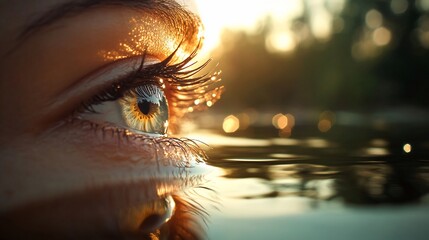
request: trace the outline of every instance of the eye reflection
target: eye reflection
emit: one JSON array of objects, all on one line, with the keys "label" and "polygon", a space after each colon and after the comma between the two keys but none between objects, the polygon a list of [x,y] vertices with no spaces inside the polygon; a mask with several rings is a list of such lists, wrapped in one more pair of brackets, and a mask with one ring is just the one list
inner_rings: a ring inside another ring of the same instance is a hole
[{"label": "eye reflection", "polygon": [[[197,201],[192,194],[183,195],[179,193],[188,187],[181,184],[177,185],[165,182],[156,184],[152,181],[142,183],[124,184],[96,189],[45,201],[37,202],[15,210],[4,213],[0,216],[0,230],[4,239],[57,239],[59,235],[69,239],[203,239],[204,232],[205,210],[201,205],[197,207],[191,202]],[[166,192],[167,195],[157,195],[156,191],[162,186],[171,190]],[[199,182],[198,178],[192,178],[188,180],[194,184]]]},{"label": "eye reflection", "polygon": [[128,126],[136,130],[151,133],[156,133],[165,134],[168,126],[168,119],[169,115],[168,110],[168,104],[163,90],[159,87],[153,84],[147,84],[136,88],[130,95],[125,97],[120,101],[122,108],[123,117]]}]

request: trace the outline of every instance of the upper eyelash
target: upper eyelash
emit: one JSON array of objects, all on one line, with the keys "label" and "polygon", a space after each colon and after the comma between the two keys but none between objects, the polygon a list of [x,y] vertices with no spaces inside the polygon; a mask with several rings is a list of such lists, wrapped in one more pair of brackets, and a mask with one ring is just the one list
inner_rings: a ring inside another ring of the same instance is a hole
[{"label": "upper eyelash", "polygon": [[[201,76],[194,76],[203,70],[211,60],[205,62],[199,66],[191,69],[197,62],[190,63],[197,54],[200,45],[199,43],[195,50],[185,59],[179,63],[175,64],[170,64],[174,58],[180,46],[171,54],[167,58],[160,62],[152,65],[144,66],[146,51],[143,54],[141,63],[138,69],[123,79],[111,85],[111,86],[95,96],[89,101],[83,103],[83,110],[89,112],[95,113],[93,106],[106,101],[114,101],[123,97],[124,95],[132,93],[139,86],[150,83],[162,85],[164,80],[169,86],[170,99],[172,100],[175,114],[179,117],[187,112],[195,110],[201,110],[213,104],[219,99],[223,91],[223,86],[217,87],[211,89],[212,84],[219,82],[222,78],[219,78],[220,72],[202,74]],[[204,104],[210,102],[210,104]]]}]

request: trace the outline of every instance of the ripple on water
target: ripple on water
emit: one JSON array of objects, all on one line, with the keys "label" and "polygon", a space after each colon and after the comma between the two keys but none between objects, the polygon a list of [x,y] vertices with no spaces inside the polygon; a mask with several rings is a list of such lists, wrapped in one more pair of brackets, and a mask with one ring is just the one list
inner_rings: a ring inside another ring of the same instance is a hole
[{"label": "ripple on water", "polygon": [[264,196],[272,192],[271,186],[267,185],[265,180],[258,178],[250,178],[234,179],[222,178],[218,180],[217,185],[220,190],[223,196],[230,198],[257,198],[260,196]]},{"label": "ripple on water", "polygon": [[242,162],[273,162],[278,161],[277,159],[261,158],[254,159],[248,158],[227,158],[223,160],[227,161]]},{"label": "ripple on water", "polygon": [[261,162],[268,163],[266,162],[277,163],[281,163],[286,160],[300,160],[309,159],[310,157],[308,156],[292,154],[282,153],[270,153],[272,154],[268,154],[267,158],[260,157],[256,158],[228,158],[222,159],[226,161],[239,162],[243,162],[256,163]]},{"label": "ripple on water", "polygon": [[273,153],[268,155],[270,156],[270,157],[283,160],[300,160],[307,159],[311,158],[309,156],[301,155],[292,154],[284,153]]},{"label": "ripple on water", "polygon": [[323,165],[311,164],[283,164],[279,165],[274,165],[269,167],[270,176],[274,179],[279,179],[287,177],[296,177],[303,178],[304,176],[317,178],[320,177],[332,175],[339,173],[340,172],[336,168]]}]

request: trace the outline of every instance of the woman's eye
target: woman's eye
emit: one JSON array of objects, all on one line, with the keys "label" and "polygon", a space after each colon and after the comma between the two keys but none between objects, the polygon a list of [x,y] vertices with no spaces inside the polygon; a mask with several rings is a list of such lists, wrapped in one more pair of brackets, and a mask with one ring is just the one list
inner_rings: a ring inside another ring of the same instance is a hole
[{"label": "woman's eye", "polygon": [[[148,82],[128,90],[116,87],[111,89],[96,96],[95,99],[99,99],[95,103],[91,103],[87,110],[80,114],[80,118],[106,126],[119,127],[130,131],[139,134],[139,133],[163,135],[167,133],[169,123],[170,111],[165,93],[164,88],[153,82]],[[112,97],[111,92],[116,92]]]},{"label": "woman's eye", "polygon": [[165,134],[168,127],[169,114],[168,103],[163,90],[158,86],[154,84],[146,84],[136,88],[129,94],[119,100],[122,110],[122,115],[125,122],[131,129],[148,133],[152,133]]},{"label": "woman's eye", "polygon": [[[139,134],[143,133],[148,134],[164,135],[168,132],[177,134],[180,130],[179,122],[186,113],[205,109],[213,105],[220,97],[223,91],[223,86],[213,87],[211,85],[220,81],[220,71],[209,74],[198,73],[209,63],[204,63],[200,66],[189,67],[195,65],[191,61],[195,56],[196,52],[192,52],[188,58],[178,63],[172,63],[175,52],[163,61],[154,63],[150,59],[146,65],[144,55],[141,62],[134,59],[125,59],[94,73],[94,78],[111,79],[113,83],[99,93],[82,103],[79,115],[82,119],[90,121],[97,124],[102,123],[107,123],[107,128],[116,127]],[[115,69],[119,69],[120,75],[115,76]],[[105,128],[105,124],[101,126]]]}]

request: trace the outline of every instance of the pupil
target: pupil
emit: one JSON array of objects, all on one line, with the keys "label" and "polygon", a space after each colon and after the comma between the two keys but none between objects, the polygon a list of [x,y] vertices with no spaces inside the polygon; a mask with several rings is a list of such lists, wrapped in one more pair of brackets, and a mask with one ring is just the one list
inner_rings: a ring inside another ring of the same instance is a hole
[{"label": "pupil", "polygon": [[139,102],[138,103],[138,107],[141,112],[145,115],[149,114],[151,106],[151,103],[143,100]]}]

